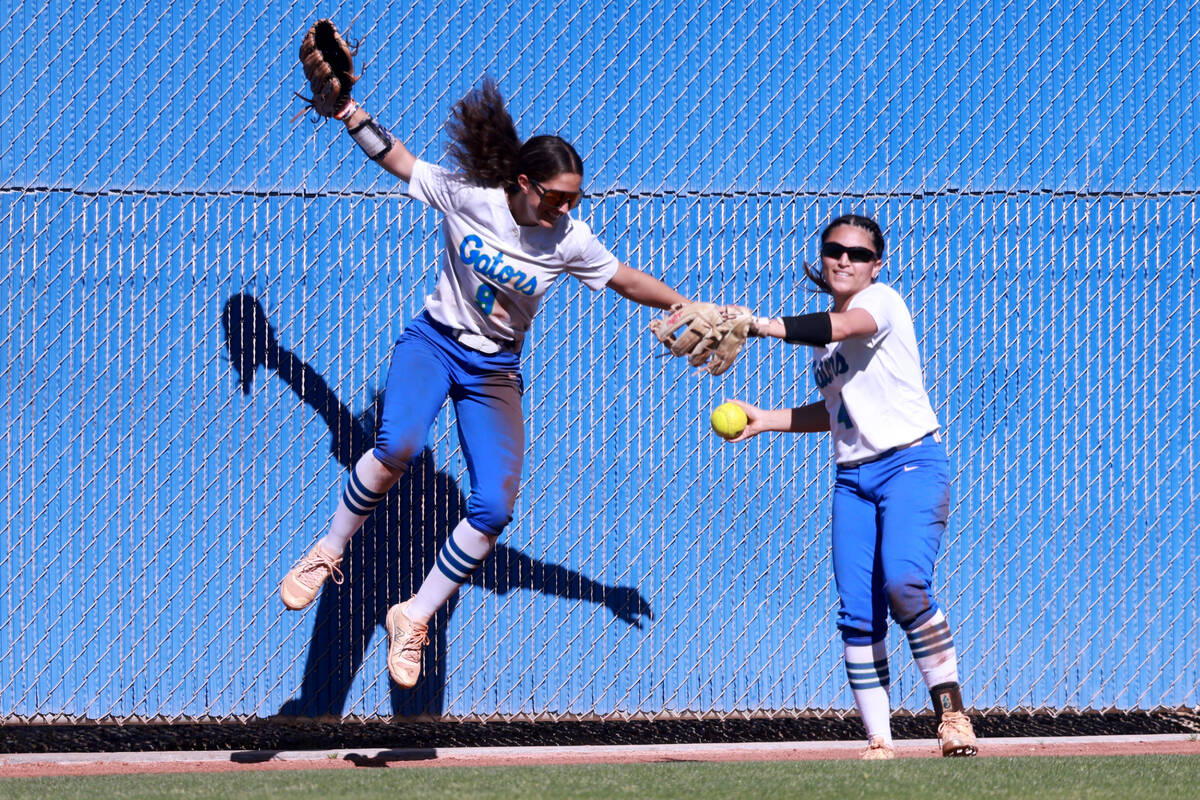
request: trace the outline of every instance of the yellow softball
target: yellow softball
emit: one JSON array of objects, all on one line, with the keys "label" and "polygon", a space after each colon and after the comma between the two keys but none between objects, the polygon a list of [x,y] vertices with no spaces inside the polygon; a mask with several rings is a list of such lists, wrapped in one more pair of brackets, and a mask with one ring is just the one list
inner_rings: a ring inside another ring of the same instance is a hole
[{"label": "yellow softball", "polygon": [[735,438],[743,431],[748,421],[746,414],[741,407],[731,402],[726,402],[718,406],[712,411],[710,420],[713,431],[718,435],[728,440]]}]

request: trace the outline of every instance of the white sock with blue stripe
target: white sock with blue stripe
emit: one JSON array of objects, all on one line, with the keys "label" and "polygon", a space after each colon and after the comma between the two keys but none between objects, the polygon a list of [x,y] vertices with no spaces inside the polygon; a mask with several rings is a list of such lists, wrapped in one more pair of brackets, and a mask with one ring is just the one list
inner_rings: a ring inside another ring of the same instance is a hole
[{"label": "white sock with blue stripe", "polygon": [[915,663],[922,674],[928,688],[950,683],[957,684],[959,680],[956,653],[948,622],[943,612],[939,609],[932,617],[919,627],[906,633]]},{"label": "white sock with blue stripe", "polygon": [[890,729],[890,703],[888,691],[890,683],[886,639],[866,645],[845,644],[845,664],[850,686],[868,737],[882,736],[888,744],[893,744]]},{"label": "white sock with blue stripe", "polygon": [[360,474],[361,460],[352,470],[335,511],[329,532],[319,542],[322,549],[333,555],[342,554],[350,538],[360,529],[367,518],[385,497],[390,486],[390,480],[387,485],[373,486],[370,478]]},{"label": "white sock with blue stripe", "polygon": [[438,554],[436,562],[407,608],[407,616],[415,622],[427,624],[432,617],[472,575],[492,551],[499,537],[483,533],[472,527],[464,517],[457,525]]}]

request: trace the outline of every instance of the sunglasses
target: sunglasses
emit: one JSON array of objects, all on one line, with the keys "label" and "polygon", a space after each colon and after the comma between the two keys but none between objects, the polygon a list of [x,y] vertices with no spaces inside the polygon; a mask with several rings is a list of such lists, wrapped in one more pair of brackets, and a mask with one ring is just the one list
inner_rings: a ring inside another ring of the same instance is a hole
[{"label": "sunglasses", "polygon": [[558,208],[567,203],[569,210],[577,207],[581,199],[582,193],[551,189],[547,189],[534,179],[528,178],[539,196],[542,205],[551,208]]},{"label": "sunglasses", "polygon": [[860,263],[867,263],[877,260],[877,254],[869,248],[861,247],[848,247],[836,242],[828,241],[821,245],[821,256],[835,260],[839,260],[845,254],[851,262]]}]

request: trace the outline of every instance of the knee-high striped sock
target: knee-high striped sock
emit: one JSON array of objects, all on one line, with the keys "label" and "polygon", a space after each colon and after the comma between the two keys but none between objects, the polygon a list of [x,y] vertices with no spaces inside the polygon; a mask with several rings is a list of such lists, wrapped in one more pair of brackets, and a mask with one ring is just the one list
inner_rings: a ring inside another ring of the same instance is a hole
[{"label": "knee-high striped sock", "polygon": [[466,582],[492,551],[498,537],[480,532],[463,519],[457,525],[439,552],[435,563],[408,607],[407,614],[414,622],[427,623],[434,613],[452,597],[462,584]]},{"label": "knee-high striped sock", "polygon": [[919,627],[906,632],[915,663],[922,674],[928,688],[948,683],[958,683],[958,675],[956,653],[948,622],[943,612],[939,609],[932,617]]},{"label": "knee-high striped sock", "polygon": [[845,664],[850,687],[865,727],[868,739],[874,736],[883,736],[889,745],[892,741],[890,730],[890,706],[889,695],[890,677],[885,639],[866,645],[845,644]]},{"label": "knee-high striped sock", "polygon": [[914,659],[923,676],[930,694],[938,724],[946,710],[961,711],[963,707],[959,682],[956,653],[948,622],[940,608],[926,623],[907,633]]},{"label": "knee-high striped sock", "polygon": [[328,533],[318,542],[324,550],[336,555],[341,554],[349,540],[361,527],[366,519],[384,498],[391,483],[385,480],[379,485],[369,477],[364,477],[360,461],[352,470],[336,509]]}]

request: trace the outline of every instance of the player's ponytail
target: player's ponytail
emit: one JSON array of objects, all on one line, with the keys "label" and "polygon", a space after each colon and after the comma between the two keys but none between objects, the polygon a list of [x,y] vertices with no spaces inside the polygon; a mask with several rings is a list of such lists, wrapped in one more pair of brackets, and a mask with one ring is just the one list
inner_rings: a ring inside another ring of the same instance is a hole
[{"label": "player's ponytail", "polygon": [[514,173],[522,144],[495,82],[489,78],[485,78],[480,88],[472,90],[456,103],[446,127],[450,140],[447,146],[447,153],[458,165],[467,178],[484,186],[507,188],[514,183]]},{"label": "player's ponytail", "polygon": [[467,178],[483,186],[504,188],[509,193],[517,191],[517,177],[522,173],[538,181],[544,181],[565,172],[583,175],[583,164],[578,154],[569,143],[557,136],[541,135],[522,143],[495,83],[491,78],[485,78],[480,88],[472,90],[456,103],[446,127],[450,140],[446,150]]},{"label": "player's ponytail", "polygon": [[832,295],[832,289],[823,277],[822,271],[819,267],[813,268],[806,259],[802,264],[803,271],[806,278],[814,285],[808,290]]}]

